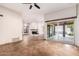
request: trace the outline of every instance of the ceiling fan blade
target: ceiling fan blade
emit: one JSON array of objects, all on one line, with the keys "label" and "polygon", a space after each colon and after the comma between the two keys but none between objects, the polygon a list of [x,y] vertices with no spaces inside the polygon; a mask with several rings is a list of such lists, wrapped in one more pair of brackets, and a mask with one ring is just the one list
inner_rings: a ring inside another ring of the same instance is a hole
[{"label": "ceiling fan blade", "polygon": [[30,5],[29,9],[33,9],[31,8],[34,6]]},{"label": "ceiling fan blade", "polygon": [[35,3],[34,2],[34,6],[38,8],[39,9],[41,8]]}]

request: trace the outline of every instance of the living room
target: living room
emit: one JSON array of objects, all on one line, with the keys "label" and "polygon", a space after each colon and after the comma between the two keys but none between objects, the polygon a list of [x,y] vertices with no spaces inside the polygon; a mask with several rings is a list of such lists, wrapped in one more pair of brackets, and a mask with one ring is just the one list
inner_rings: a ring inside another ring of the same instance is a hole
[{"label": "living room", "polygon": [[1,3],[0,6],[0,13],[1,11],[0,16],[0,55],[12,55],[16,56],[17,55],[26,56],[28,55],[33,56],[31,55],[36,56],[43,56],[41,55],[46,56],[46,55],[48,56],[53,55],[51,56],[56,55],[58,56],[63,55],[79,55],[79,47],[78,49],[79,43],[79,35],[78,37],[79,33],[79,29],[78,31],[79,25],[78,27],[79,21],[79,4],[73,3],[58,3],[60,4],[56,3]]}]

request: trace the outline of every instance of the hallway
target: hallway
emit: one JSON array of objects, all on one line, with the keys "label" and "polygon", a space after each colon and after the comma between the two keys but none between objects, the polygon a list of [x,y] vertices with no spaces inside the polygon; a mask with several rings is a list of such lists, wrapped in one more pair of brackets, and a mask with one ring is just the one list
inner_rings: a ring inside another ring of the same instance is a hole
[{"label": "hallway", "polygon": [[[7,55],[11,56],[9,55],[14,56],[27,56],[25,55],[32,56],[53,56],[51,55],[56,56],[66,56],[64,55],[68,56],[69,55],[70,56],[75,55],[79,55],[79,48],[71,45],[61,43],[57,42],[50,41],[44,40],[42,40],[37,37],[31,37],[33,38],[27,37],[29,38],[24,38],[24,40],[22,41],[20,41],[16,43],[11,43],[0,46],[0,55],[2,55],[9,56]],[[26,42],[27,39],[28,39],[30,40]]]}]

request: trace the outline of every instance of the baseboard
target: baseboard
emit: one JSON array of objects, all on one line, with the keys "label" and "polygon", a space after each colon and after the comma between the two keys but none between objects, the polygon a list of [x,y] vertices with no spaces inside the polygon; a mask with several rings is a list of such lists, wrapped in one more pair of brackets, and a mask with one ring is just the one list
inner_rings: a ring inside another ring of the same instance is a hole
[{"label": "baseboard", "polygon": [[0,45],[1,46],[12,44],[14,44],[24,41],[22,40],[18,40],[20,41],[13,42],[5,43]]}]

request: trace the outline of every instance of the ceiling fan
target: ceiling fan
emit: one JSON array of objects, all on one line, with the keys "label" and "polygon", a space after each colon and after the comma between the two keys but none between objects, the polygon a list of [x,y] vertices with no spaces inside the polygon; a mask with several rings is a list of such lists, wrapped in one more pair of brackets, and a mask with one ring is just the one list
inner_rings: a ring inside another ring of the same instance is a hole
[{"label": "ceiling fan", "polygon": [[32,9],[34,6],[38,9],[40,9],[39,5],[36,3],[22,3],[25,4],[30,4],[29,9]]}]

